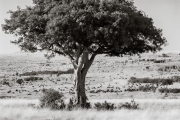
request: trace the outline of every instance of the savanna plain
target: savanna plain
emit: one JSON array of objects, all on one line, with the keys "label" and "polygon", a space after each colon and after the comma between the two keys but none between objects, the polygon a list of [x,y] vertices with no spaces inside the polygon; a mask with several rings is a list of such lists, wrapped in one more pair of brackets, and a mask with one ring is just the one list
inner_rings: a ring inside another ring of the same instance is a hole
[{"label": "savanna plain", "polygon": [[[45,58],[43,53],[38,53],[34,54],[30,53],[18,53],[14,54],[0,55],[0,120],[99,120],[97,119],[106,120],[180,120],[180,54],[176,53],[169,53],[149,54],[147,53],[140,56],[131,56],[127,55],[122,57],[113,57],[103,55],[97,56],[88,73],[86,79],[86,93],[88,100],[91,104],[92,108],[88,109],[77,108],[70,111],[66,110],[54,110],[47,108],[42,108],[38,107],[40,103],[39,99],[42,95],[42,90],[51,88],[58,91],[64,95],[65,103],[68,103],[69,99],[75,95],[72,90],[74,84],[72,66],[70,61],[66,58],[62,56],[57,56],[49,60]],[[133,101],[138,105],[137,109],[131,109],[126,106],[118,109],[110,110],[98,110],[93,108],[97,102],[102,103],[106,101],[115,105],[130,103]]]}]

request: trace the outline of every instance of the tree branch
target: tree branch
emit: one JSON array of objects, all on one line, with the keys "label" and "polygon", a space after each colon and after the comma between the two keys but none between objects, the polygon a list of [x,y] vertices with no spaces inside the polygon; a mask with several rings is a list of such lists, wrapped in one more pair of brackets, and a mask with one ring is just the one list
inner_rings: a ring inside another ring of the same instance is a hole
[{"label": "tree branch", "polygon": [[81,70],[85,62],[87,54],[88,54],[85,48],[83,51],[83,52],[80,63],[78,66],[78,72]]},{"label": "tree branch", "polygon": [[78,65],[79,58],[83,51],[80,46],[75,55],[75,63]]},{"label": "tree branch", "polygon": [[85,62],[85,64],[82,70],[82,73],[85,74],[86,74],[93,62],[97,54],[95,53],[93,54],[92,54],[91,58]]},{"label": "tree branch", "polygon": [[92,63],[94,60],[97,54],[96,53],[92,54],[92,55],[89,61]]}]

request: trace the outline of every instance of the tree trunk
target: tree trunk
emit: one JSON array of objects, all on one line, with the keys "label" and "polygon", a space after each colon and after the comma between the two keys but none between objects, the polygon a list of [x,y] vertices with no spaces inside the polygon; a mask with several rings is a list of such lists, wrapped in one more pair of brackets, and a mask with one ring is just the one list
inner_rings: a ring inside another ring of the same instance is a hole
[{"label": "tree trunk", "polygon": [[[79,61],[77,60],[73,62],[72,62],[74,66],[74,74],[75,86],[74,86],[76,91],[77,103],[79,105],[82,107],[86,107],[87,95],[86,97],[85,88],[85,81],[86,75],[90,67],[91,66],[94,59],[96,55],[96,54],[91,55],[91,56],[90,60],[89,58],[88,54],[89,55],[87,51],[84,51],[82,57],[81,55],[81,60],[80,62],[76,62]],[[79,57],[77,58],[79,59]]]},{"label": "tree trunk", "polygon": [[74,74],[77,74],[77,78],[76,79],[77,83],[76,86],[77,104],[81,106],[81,107],[85,107],[86,105],[86,101],[87,99],[85,91],[85,80],[86,74],[81,72],[81,71],[78,72]]},{"label": "tree trunk", "polygon": [[86,101],[87,99],[85,91],[85,80],[87,72],[88,71],[83,70],[79,70],[79,71],[75,69],[74,72],[75,70],[74,74],[75,78],[74,77],[75,83],[76,97],[77,105],[81,105],[79,106],[84,107],[86,106]]}]

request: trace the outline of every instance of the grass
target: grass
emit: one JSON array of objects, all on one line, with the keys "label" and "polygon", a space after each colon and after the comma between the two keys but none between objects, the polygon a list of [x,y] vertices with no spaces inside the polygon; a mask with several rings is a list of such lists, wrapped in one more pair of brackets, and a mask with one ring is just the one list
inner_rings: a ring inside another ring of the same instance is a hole
[{"label": "grass", "polygon": [[[85,110],[81,109],[69,111],[61,111],[46,109],[36,109],[29,106],[28,105],[29,103],[33,103],[37,105],[39,104],[39,100],[34,100],[14,99],[4,99],[0,100],[0,111],[4,111],[0,113],[0,119],[11,120],[96,120],[100,119],[105,120],[153,120],[179,120],[180,116],[179,111],[180,113],[180,101],[178,100],[161,100],[163,99],[155,100],[143,100],[139,99],[135,100],[139,104],[141,109],[139,110],[130,110],[124,109],[120,110],[108,111],[98,111],[94,109]],[[130,101],[130,99],[119,100],[117,99],[110,100],[111,99],[107,100],[106,101],[117,104],[117,103],[121,102]],[[91,100],[92,104],[93,103],[97,102],[97,100]],[[103,102],[105,100],[98,100],[99,102]]]}]

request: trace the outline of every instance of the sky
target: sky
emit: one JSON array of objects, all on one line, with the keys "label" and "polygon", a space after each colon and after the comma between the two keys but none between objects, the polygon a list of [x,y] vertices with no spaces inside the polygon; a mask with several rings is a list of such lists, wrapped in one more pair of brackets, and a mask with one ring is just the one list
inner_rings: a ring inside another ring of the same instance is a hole
[{"label": "sky", "polygon": [[[167,40],[168,42],[168,45],[164,47],[162,51],[167,52],[180,52],[180,0],[134,0],[134,5],[138,8],[136,9],[144,11],[147,15],[153,19],[154,23],[154,24],[157,28],[161,28],[163,31],[163,38],[164,36]],[[24,8],[26,6],[32,6],[32,0],[0,0],[0,24],[2,24],[6,23],[4,21],[5,17],[6,19],[9,18],[9,14],[5,14],[10,10],[16,10],[18,5],[19,6],[22,8]],[[15,38],[13,35],[5,34],[2,30],[1,25],[0,26],[0,54],[13,53],[19,52],[20,50],[20,48],[19,47],[15,45],[10,43],[11,40],[15,40]]]}]

